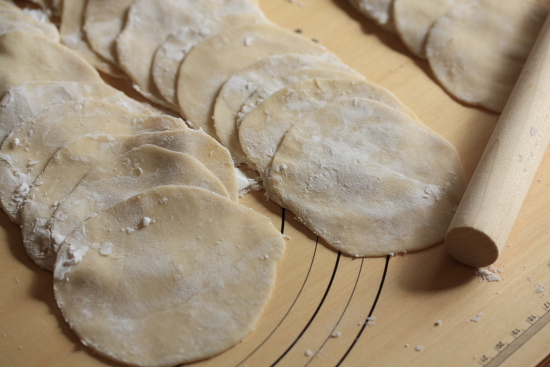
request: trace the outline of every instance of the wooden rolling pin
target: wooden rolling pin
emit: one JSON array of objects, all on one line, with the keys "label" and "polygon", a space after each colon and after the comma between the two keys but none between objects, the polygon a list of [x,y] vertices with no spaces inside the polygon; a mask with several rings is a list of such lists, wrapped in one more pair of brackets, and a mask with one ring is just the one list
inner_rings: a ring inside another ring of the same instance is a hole
[{"label": "wooden rolling pin", "polygon": [[456,260],[473,267],[488,266],[496,261],[505,245],[518,214],[550,141],[550,16],[548,16],[512,92],[447,232],[445,240],[448,251]]}]

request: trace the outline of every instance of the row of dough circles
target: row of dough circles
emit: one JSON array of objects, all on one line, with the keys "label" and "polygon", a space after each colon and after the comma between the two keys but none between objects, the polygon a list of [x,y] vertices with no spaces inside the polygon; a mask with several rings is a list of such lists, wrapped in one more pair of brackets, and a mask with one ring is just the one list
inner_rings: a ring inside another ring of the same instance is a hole
[{"label": "row of dough circles", "polygon": [[[319,44],[268,21],[254,0],[108,0],[41,1],[44,10],[22,9],[10,1],[0,0],[0,134],[3,141],[0,154],[0,203],[9,218],[22,226],[24,248],[38,265],[53,272],[55,296],[65,319],[86,346],[106,357],[131,365],[168,366],[209,358],[235,345],[253,330],[270,297],[285,243],[282,235],[266,217],[240,204],[236,165],[257,172],[269,198],[293,212],[297,218],[332,247],[350,256],[376,256],[420,250],[441,242],[466,185],[459,155],[451,144],[429,128],[391,92],[367,80]],[[139,102],[105,83],[97,70],[119,78],[127,78],[151,104]],[[59,30],[47,20],[47,11],[60,17]]]},{"label": "row of dough circles", "polygon": [[447,92],[460,101],[485,108],[495,112],[502,111],[548,13],[550,0],[422,0],[347,0],[361,13],[385,29],[398,35],[409,50],[416,56],[422,59],[427,59],[434,75]]}]

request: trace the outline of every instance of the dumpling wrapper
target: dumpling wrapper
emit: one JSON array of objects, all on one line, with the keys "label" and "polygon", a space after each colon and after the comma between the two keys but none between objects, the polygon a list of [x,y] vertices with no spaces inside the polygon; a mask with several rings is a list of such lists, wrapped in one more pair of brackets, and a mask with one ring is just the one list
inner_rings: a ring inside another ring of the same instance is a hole
[{"label": "dumpling wrapper", "polygon": [[117,39],[117,52],[119,65],[135,84],[137,90],[145,97],[164,106],[177,110],[177,106],[172,105],[162,98],[154,83],[151,72],[155,52],[171,33],[185,25],[200,24],[203,19],[213,17],[244,12],[255,14],[262,14],[256,2],[248,0],[136,0],[130,7],[124,28]]},{"label": "dumpling wrapper", "polygon": [[55,42],[59,42],[60,38],[59,32],[54,24],[39,21],[28,15],[20,8],[16,5],[10,2],[4,1],[0,1],[0,35],[18,29],[25,30],[28,32],[37,32]]},{"label": "dumpling wrapper", "polygon": [[548,8],[528,1],[520,0],[495,1],[491,0],[480,0],[461,3],[454,6],[435,22],[429,33],[426,48],[427,58],[436,77],[446,90],[460,101],[481,106],[493,111],[501,112],[509,96],[548,13]]},{"label": "dumpling wrapper", "polygon": [[88,42],[92,50],[108,61],[117,66],[118,64],[116,49],[116,39],[121,32],[123,28],[129,8],[135,0],[119,0],[115,1],[109,0],[87,0],[84,12],[84,23],[83,28]]},{"label": "dumpling wrapper", "polygon": [[395,32],[395,26],[393,22],[392,13],[392,9],[394,0],[348,0],[349,3],[358,11],[367,18],[373,21],[380,26],[386,30],[391,32]]},{"label": "dumpling wrapper", "polygon": [[97,69],[107,74],[117,78],[126,78],[125,74],[112,63],[93,51],[88,44],[83,28],[84,17],[84,13],[87,0],[71,0],[64,2],[62,9],[61,21],[60,28],[61,42],[76,52],[91,64]]},{"label": "dumpling wrapper", "polygon": [[239,188],[231,158],[227,150],[222,147],[218,142],[206,134],[195,130],[185,129],[179,130],[147,133],[131,136],[114,136],[101,134],[89,135],[73,140],[56,152],[36,181],[41,184],[32,186],[21,208],[23,243],[27,253],[38,265],[52,271],[55,260],[50,229],[53,216],[58,206],[64,198],[70,194],[89,171],[104,162],[110,161],[132,149],[147,144],[151,144],[174,151],[188,154],[197,159],[221,181],[232,200],[238,201]]},{"label": "dumpling wrapper", "polygon": [[56,151],[73,139],[87,134],[100,133],[119,135],[131,135],[144,132],[180,129],[185,125],[182,120],[163,115],[148,115],[136,114],[107,103],[91,100],[87,100],[83,102],[70,102],[56,105],[41,115],[39,119],[21,125],[11,133],[5,140],[0,151],[0,204],[11,220],[19,224],[21,223],[20,212],[21,205],[36,178],[43,170]]},{"label": "dumpling wrapper", "polygon": [[263,176],[265,185],[269,186],[269,174],[265,172],[271,167],[272,160],[287,130],[304,114],[320,108],[338,100],[352,98],[369,98],[385,103],[392,107],[409,115],[419,121],[415,114],[398,99],[393,93],[378,85],[358,77],[349,76],[344,78],[326,79],[319,78],[300,81],[290,85],[278,91],[266,99],[255,109],[245,116],[239,127],[239,140],[242,147],[249,160],[255,165],[255,169]]},{"label": "dumpling wrapper", "polygon": [[[54,287],[56,299],[65,319],[85,345],[102,355],[121,362],[141,366],[172,366],[211,357],[238,343],[253,329],[269,299],[275,282],[276,266],[284,251],[285,245],[282,235],[265,216],[204,189],[180,186],[167,186],[150,190],[118,204],[84,223],[82,227],[70,235],[61,248],[55,270]],[[134,228],[132,233],[123,232],[119,228]]]},{"label": "dumpling wrapper", "polygon": [[241,70],[234,73],[223,85],[216,99],[213,116],[216,133],[221,143],[230,150],[235,160],[239,163],[246,163],[247,159],[240,145],[237,128],[244,116],[258,105],[266,98],[283,87],[303,79],[310,79],[316,77],[335,77],[344,73],[360,75],[345,64],[313,55],[301,54],[277,54],[258,61]]},{"label": "dumpling wrapper", "polygon": [[110,161],[104,162],[92,169],[64,199],[59,203],[52,219],[51,230],[53,250],[57,253],[64,239],[83,222],[89,218],[130,197],[157,186],[174,185],[182,185],[200,187],[225,197],[229,198],[227,191],[219,179],[199,161],[188,154],[171,151],[154,145],[146,144],[133,149]]},{"label": "dumpling wrapper", "polygon": [[266,22],[266,18],[257,14],[240,13],[236,14],[231,14],[223,17],[209,18],[204,19],[200,24],[188,25],[179,28],[167,37],[167,38],[158,48],[155,53],[151,71],[155,84],[163,98],[170,103],[176,106],[178,105],[176,94],[178,78],[178,74],[181,63],[187,54],[193,47],[209,37],[219,34],[232,27],[248,24],[262,22]]},{"label": "dumpling wrapper", "polygon": [[454,5],[465,0],[431,0],[427,1],[409,0],[394,0],[393,9],[393,19],[398,35],[410,51],[417,56],[426,59],[426,50],[425,50],[428,33],[435,21]]},{"label": "dumpling wrapper", "polygon": [[0,142],[4,140],[14,129],[24,123],[38,118],[43,113],[54,105],[69,102],[77,102],[89,99],[100,100],[120,107],[136,113],[149,114],[154,113],[149,107],[129,97],[125,94],[103,82],[77,82],[63,81],[55,82],[46,81],[42,82],[29,82],[9,89],[0,100]]},{"label": "dumpling wrapper", "polygon": [[350,99],[336,102],[304,116],[288,130],[273,160],[271,179],[275,195],[298,219],[335,249],[352,256],[379,256],[420,250],[441,242],[463,194],[466,183],[459,155],[454,147],[446,140],[408,116],[379,102],[365,99]]},{"label": "dumpling wrapper", "polygon": [[0,97],[12,87],[18,86],[27,82],[44,81],[68,81],[91,82],[103,82],[96,70],[87,62],[67,47],[42,36],[22,30],[15,30],[0,36]]},{"label": "dumpling wrapper", "polygon": [[197,128],[201,128],[210,135],[217,138],[213,120],[214,109],[216,98],[223,84],[236,72],[259,60],[278,53],[299,53],[316,55],[331,59],[337,60],[336,56],[328,52],[321,46],[304,37],[270,23],[261,23],[232,28],[223,33],[207,39],[194,47],[187,55],[183,61],[179,70],[177,95],[179,105],[184,116],[189,121]]}]

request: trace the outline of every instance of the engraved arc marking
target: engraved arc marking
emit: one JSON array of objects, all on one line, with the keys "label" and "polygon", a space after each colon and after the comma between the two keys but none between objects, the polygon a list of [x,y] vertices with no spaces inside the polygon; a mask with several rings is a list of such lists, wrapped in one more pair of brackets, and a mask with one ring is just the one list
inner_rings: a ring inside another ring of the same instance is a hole
[{"label": "engraved arc marking", "polygon": [[[238,366],[242,365],[247,360],[263,346],[267,341],[275,332],[280,326],[284,321],[293,308],[300,296],[306,284],[308,279],[315,260],[318,246],[318,238],[317,238],[314,251],[309,267],[308,271],[299,292],[290,307],[274,329],[271,332],[264,340],[261,344],[256,347],[249,355],[236,365]],[[283,207],[282,212],[282,216],[281,233],[285,234],[284,233],[284,226],[286,215],[286,211]]]},{"label": "engraved arc marking", "polygon": [[368,316],[360,330],[358,334],[346,352],[339,362],[337,363],[335,367],[339,367],[344,361],[354,347],[361,336],[364,330],[367,325],[368,318],[372,316],[382,291],[387,274],[388,269],[391,256],[387,254],[386,262],[383,273],[378,291],[376,297],[370,310]]},{"label": "engraved arc marking", "polygon": [[[291,344],[285,351],[271,366],[272,367],[278,364],[300,339],[302,335],[306,332],[312,322],[315,318],[322,306],[330,290],[334,280],[336,273],[338,269],[339,263],[341,256],[341,252],[338,252],[338,254],[334,269],[329,283],[325,292],[316,310],[304,328]],[[318,243],[318,236],[316,241]]]}]

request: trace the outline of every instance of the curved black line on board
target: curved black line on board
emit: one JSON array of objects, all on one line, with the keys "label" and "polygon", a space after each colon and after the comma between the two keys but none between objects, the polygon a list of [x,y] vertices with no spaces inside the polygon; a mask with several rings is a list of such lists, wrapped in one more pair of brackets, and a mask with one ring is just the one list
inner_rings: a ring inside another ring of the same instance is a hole
[{"label": "curved black line on board", "polygon": [[391,255],[387,255],[385,266],[382,277],[380,285],[375,299],[368,316],[367,319],[360,330],[358,334],[344,355],[341,359],[336,365],[335,367],[339,367],[341,364],[349,354],[361,336],[368,322],[368,318],[372,316],[382,291],[386,277],[390,259]]},{"label": "curved black line on board", "polygon": [[347,303],[342,313],[331,332],[329,335],[318,349],[316,353],[311,357],[304,367],[307,367],[314,359],[316,355],[320,352],[332,335],[344,316],[346,312],[348,307],[350,304],[353,297],[361,275],[362,269],[364,262],[364,258],[362,258],[361,261],[361,265],[354,286]]},{"label": "curved black line on board", "polygon": [[[315,259],[318,246],[318,238],[317,238],[315,246],[314,252],[307,274],[298,294],[288,310],[280,321],[277,325],[272,331],[264,340],[261,344],[256,347],[247,357],[237,364],[237,366],[242,365],[249,358],[255,353],[257,352],[260,347],[262,347],[280,326],[293,308],[295,304],[299,298],[306,284],[308,279]],[[282,225],[282,230],[284,230],[284,225]],[[283,219],[284,217],[284,208],[283,210]]]},{"label": "curved black line on board", "polygon": [[281,229],[280,231],[283,235],[284,233],[286,218],[286,209],[284,208],[282,208],[281,218],[282,220],[281,225]]},{"label": "curved black line on board", "polygon": [[[330,280],[326,290],[316,310],[302,331],[287,349],[270,367],[273,367],[278,364],[283,357],[290,351],[309,327],[312,322],[315,318],[323,304],[330,290],[332,285],[338,268],[341,255],[341,252],[338,252],[337,260]],[[317,236],[317,243],[319,238],[318,236]]]}]

